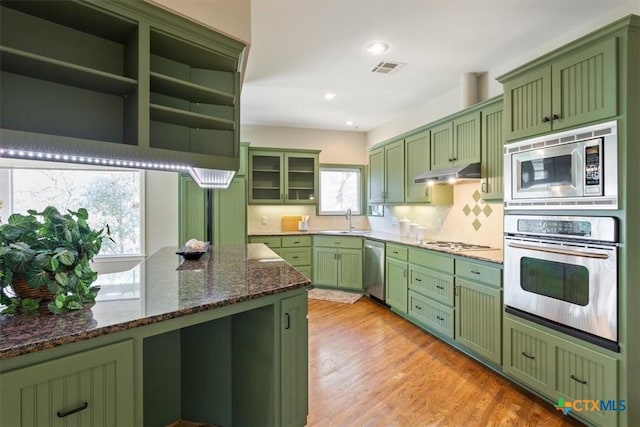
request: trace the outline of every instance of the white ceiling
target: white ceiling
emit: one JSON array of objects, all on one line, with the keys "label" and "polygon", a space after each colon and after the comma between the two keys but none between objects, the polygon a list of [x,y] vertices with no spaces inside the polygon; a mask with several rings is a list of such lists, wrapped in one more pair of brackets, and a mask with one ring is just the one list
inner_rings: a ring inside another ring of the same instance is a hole
[{"label": "white ceiling", "polygon": [[[491,70],[578,26],[595,19],[613,8],[630,2],[626,0],[251,0],[252,39],[241,99],[241,124],[287,126],[326,129],[368,131],[385,123],[401,112],[422,104],[457,87],[463,74]],[[376,74],[370,71],[381,60],[400,61],[408,64],[395,75]],[[376,40],[386,41],[390,47],[388,51],[377,57],[365,52],[365,45]],[[323,93],[333,91],[337,96],[331,101],[324,100]],[[346,120],[352,120],[356,126],[345,126]]]}]

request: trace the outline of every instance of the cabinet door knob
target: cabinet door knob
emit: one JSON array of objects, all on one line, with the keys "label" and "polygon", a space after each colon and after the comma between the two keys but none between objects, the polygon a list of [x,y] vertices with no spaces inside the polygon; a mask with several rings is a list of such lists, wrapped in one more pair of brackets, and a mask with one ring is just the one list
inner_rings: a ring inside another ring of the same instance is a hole
[{"label": "cabinet door knob", "polygon": [[543,123],[544,122],[546,123],[551,121],[550,117],[549,116],[545,116],[543,119]]},{"label": "cabinet door knob", "polygon": [[551,117],[552,122],[554,120],[555,120],[559,119],[559,115],[557,114],[553,114]]}]

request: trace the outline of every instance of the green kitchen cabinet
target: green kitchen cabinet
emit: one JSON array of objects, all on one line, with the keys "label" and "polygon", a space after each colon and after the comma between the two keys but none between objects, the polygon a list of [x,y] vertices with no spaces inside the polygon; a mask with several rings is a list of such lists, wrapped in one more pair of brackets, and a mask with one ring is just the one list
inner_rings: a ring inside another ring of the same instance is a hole
[{"label": "green kitchen cabinet", "polygon": [[212,208],[213,212],[213,244],[217,245],[238,244],[245,244],[247,240],[246,183],[246,178],[242,177],[235,177],[227,189],[213,190],[212,195],[213,204]]},{"label": "green kitchen cabinet", "polygon": [[408,313],[409,317],[430,332],[436,332],[449,338],[454,338],[454,309],[424,296],[409,289],[408,294]]},{"label": "green kitchen cabinet", "polygon": [[277,253],[279,253],[281,249],[281,237],[277,236],[251,236],[249,239],[249,243],[260,243],[264,244],[272,250]]},{"label": "green kitchen cabinet", "polygon": [[385,274],[385,279],[386,293],[385,298],[386,302],[393,310],[403,314],[407,314],[408,294],[408,271],[407,256],[408,248],[405,246],[388,243],[386,245]]},{"label": "green kitchen cabinet", "polygon": [[617,114],[618,66],[618,41],[616,37],[610,37],[602,41],[573,49],[570,53],[553,58],[539,66],[522,73],[505,75],[499,78],[504,87],[505,140],[513,140],[572,127],[612,117]]},{"label": "green kitchen cabinet", "polygon": [[252,236],[248,239],[250,243],[263,243],[275,252],[286,261],[307,277],[312,278],[312,237],[308,235],[292,235],[290,236]]},{"label": "green kitchen cabinet", "polygon": [[430,130],[425,130],[405,138],[405,202],[410,203],[420,202],[421,203],[429,203],[443,205],[449,205],[453,204],[453,187],[448,185],[429,186],[427,183],[415,183],[414,178],[421,173],[431,170],[430,154]]},{"label": "green kitchen cabinet", "polygon": [[487,201],[496,200],[502,200],[503,196],[503,169],[504,157],[503,148],[504,144],[503,133],[503,109],[502,96],[499,99],[494,101],[482,108],[481,113],[482,124],[481,129],[481,193],[483,200]]},{"label": "green kitchen cabinet", "polygon": [[239,165],[240,77],[238,70],[245,44],[192,21],[145,2],[86,1],[80,2],[17,2],[2,2],[0,14],[0,64],[2,85],[0,135],[4,148],[37,152],[112,160],[114,164],[136,162],[161,165],[153,168],[175,171],[177,165],[195,168],[237,170]]},{"label": "green kitchen cabinet", "polygon": [[503,319],[504,332],[503,355],[503,371],[535,390],[548,396],[553,396],[553,347],[552,336],[532,327],[506,317]]},{"label": "green kitchen cabinet", "polygon": [[362,247],[363,243],[361,238],[347,237],[317,236],[314,242],[313,255],[313,286],[334,287],[341,289],[358,290],[363,290],[363,252]]},{"label": "green kitchen cabinet", "polygon": [[[183,244],[188,240],[193,238],[204,241],[208,241],[207,216],[211,214],[212,233],[211,243],[216,245],[227,244],[244,244],[246,240],[246,179],[242,177],[235,177],[227,189],[214,190],[201,188],[188,175],[182,174],[179,177],[179,189],[178,193],[179,205],[179,245]],[[209,210],[207,201],[208,197],[212,202]]]},{"label": "green kitchen cabinet", "polygon": [[280,364],[281,376],[281,397],[280,401],[281,421],[278,425],[285,426],[303,426],[307,424],[308,406],[308,375],[300,375],[308,371],[308,324],[307,315],[308,309],[307,305],[308,301],[306,293],[301,295],[286,298],[281,301],[281,360]]},{"label": "green kitchen cabinet", "polygon": [[134,425],[134,348],[132,339],[18,369],[0,374],[0,425],[22,427],[49,425],[73,425],[84,426],[101,425],[124,426]]},{"label": "green kitchen cabinet", "polygon": [[442,169],[465,164],[480,162],[481,139],[480,130],[481,127],[480,112],[475,110],[456,117],[450,122],[446,122],[431,129],[432,138],[431,141],[431,169],[434,170]]},{"label": "green kitchen cabinet", "polygon": [[254,204],[316,204],[318,188],[318,151],[309,150],[293,151],[284,152],[279,150],[269,149],[249,149],[249,203]]},{"label": "green kitchen cabinet", "polygon": [[368,199],[369,203],[403,203],[405,198],[404,194],[405,182],[405,161],[404,140],[399,140],[384,145],[369,152],[369,162]]}]

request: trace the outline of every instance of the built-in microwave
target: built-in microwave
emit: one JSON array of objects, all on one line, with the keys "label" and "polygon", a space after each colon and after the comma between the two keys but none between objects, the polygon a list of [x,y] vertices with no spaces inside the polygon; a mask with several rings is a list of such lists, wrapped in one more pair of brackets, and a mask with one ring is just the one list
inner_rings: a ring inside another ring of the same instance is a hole
[{"label": "built-in microwave", "polygon": [[506,210],[519,209],[618,209],[617,140],[617,122],[613,121],[605,123],[506,144],[504,148],[504,205]]}]

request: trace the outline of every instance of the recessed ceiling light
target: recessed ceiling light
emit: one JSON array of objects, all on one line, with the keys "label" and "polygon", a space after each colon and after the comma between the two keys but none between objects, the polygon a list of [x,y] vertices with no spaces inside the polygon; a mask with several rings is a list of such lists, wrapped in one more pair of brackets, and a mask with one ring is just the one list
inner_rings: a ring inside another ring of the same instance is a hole
[{"label": "recessed ceiling light", "polygon": [[324,94],[324,99],[327,100],[331,100],[335,98],[336,96],[336,94],[331,92],[328,92]]},{"label": "recessed ceiling light", "polygon": [[354,122],[350,120],[349,120],[345,122],[345,125],[349,126],[353,126],[354,124]]},{"label": "recessed ceiling light", "polygon": [[384,52],[389,48],[388,44],[387,44],[383,42],[373,42],[366,47],[367,52],[372,53],[370,54],[378,55]]}]

